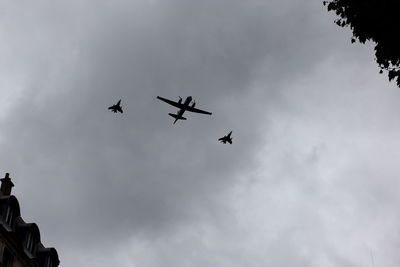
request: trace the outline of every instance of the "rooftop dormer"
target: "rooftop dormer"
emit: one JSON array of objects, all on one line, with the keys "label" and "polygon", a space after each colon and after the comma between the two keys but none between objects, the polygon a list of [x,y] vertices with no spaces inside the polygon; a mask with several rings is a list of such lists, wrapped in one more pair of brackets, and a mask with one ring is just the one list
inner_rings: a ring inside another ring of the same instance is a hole
[{"label": "rooftop dormer", "polygon": [[0,196],[0,223],[1,223],[6,226],[6,228],[10,231],[14,229],[15,222],[16,218],[20,216],[20,209],[18,201],[14,196]]}]

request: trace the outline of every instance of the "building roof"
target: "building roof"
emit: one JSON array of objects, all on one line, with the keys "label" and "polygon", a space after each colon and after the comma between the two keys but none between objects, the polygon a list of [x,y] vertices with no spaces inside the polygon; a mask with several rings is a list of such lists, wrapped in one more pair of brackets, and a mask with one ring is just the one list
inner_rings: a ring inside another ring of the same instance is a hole
[{"label": "building roof", "polygon": [[[5,234],[10,242],[17,250],[24,254],[28,260],[37,263],[33,266],[45,266],[46,262],[50,259],[53,264],[52,266],[58,266],[60,262],[56,248],[46,248],[41,242],[41,237],[39,228],[36,223],[26,223],[21,216],[19,203],[16,197],[12,195],[6,195],[11,193],[11,191],[0,191],[0,232]],[[0,180],[3,184],[4,178]],[[10,176],[6,175],[7,179]]]}]

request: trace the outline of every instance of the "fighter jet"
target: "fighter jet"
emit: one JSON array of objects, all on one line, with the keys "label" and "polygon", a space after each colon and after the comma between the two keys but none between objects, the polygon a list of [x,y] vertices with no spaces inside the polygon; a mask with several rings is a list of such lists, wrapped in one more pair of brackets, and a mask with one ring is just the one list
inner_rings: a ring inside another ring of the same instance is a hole
[{"label": "fighter jet", "polygon": [[227,141],[229,144],[232,144],[232,136],[231,138],[232,131],[227,135],[218,139],[218,141],[220,141],[222,143],[226,144]]},{"label": "fighter jet", "polygon": [[122,106],[120,105],[121,101],[120,99],[117,104],[114,105],[109,107],[108,109],[115,113],[119,112],[122,113],[123,113]]},{"label": "fighter jet", "polygon": [[192,97],[188,96],[184,102],[185,103],[182,103],[182,99],[180,96],[178,102],[173,101],[159,96],[157,96],[157,99],[159,99],[175,107],[179,108],[179,109],[176,114],[170,113],[168,114],[171,116],[175,119],[174,124],[179,120],[186,120],[186,118],[182,116],[186,110],[187,111],[205,114],[210,115],[213,113],[205,111],[198,109],[196,109],[195,106],[196,105],[195,101],[190,105],[192,101]]}]

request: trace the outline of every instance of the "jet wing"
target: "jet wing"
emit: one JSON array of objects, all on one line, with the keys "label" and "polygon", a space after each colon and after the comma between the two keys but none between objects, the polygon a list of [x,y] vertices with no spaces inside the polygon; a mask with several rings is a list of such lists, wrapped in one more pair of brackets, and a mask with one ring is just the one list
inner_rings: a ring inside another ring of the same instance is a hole
[{"label": "jet wing", "polygon": [[188,111],[192,112],[205,114],[210,115],[213,113],[209,112],[198,109],[188,106],[189,107],[185,107],[185,110]]},{"label": "jet wing", "polygon": [[169,104],[178,108],[183,108],[184,106],[184,105],[173,101],[168,99],[162,98],[164,97],[157,96],[157,99],[161,99],[160,100],[165,102]]}]

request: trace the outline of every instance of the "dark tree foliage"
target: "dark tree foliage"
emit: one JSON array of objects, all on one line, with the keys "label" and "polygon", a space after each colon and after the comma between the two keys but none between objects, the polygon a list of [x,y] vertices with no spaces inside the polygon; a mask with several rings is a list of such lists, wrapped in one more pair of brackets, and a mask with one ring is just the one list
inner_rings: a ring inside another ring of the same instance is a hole
[{"label": "dark tree foliage", "polygon": [[339,26],[344,27],[349,26],[353,32],[353,36],[350,42],[354,43],[357,40],[362,43],[370,40],[375,42],[375,52],[376,60],[380,68],[380,73],[383,73],[383,69],[388,71],[389,81],[395,79],[400,88],[400,24],[400,0],[330,0],[322,2],[327,7],[328,11],[333,11],[340,17],[334,22]]}]

